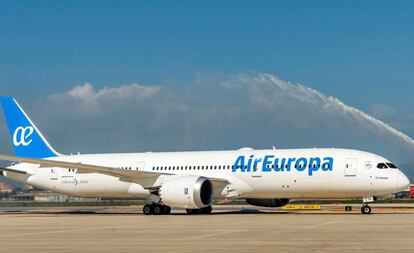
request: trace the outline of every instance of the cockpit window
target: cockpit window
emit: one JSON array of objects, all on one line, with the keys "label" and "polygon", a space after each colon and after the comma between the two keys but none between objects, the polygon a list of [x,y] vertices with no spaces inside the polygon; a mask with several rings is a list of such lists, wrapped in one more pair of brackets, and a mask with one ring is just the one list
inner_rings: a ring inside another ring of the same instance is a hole
[{"label": "cockpit window", "polygon": [[396,169],[399,168],[395,165],[391,163],[387,163],[388,167],[391,168]]},{"label": "cockpit window", "polygon": [[382,169],[387,169],[388,168],[386,164],[384,163],[379,163],[377,166],[377,168]]}]

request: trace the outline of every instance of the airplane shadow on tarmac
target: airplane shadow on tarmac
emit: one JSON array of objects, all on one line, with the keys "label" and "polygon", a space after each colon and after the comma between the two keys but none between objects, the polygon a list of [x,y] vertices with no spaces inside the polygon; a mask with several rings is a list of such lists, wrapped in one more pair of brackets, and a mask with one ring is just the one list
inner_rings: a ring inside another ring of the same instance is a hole
[{"label": "airplane shadow on tarmac", "polygon": [[[219,215],[362,215],[361,213],[356,211],[351,212],[341,211],[343,210],[324,212],[317,212],[285,211],[260,210],[256,209],[241,209],[239,210],[220,210],[214,211],[210,214],[187,214],[184,210],[180,210],[180,212],[172,212],[170,216],[205,216],[210,215],[214,216]],[[34,210],[22,210],[10,209],[8,210],[1,210],[0,215],[20,214],[23,215],[115,215],[128,216],[132,215],[141,216],[145,215],[138,208],[136,212],[126,211],[114,211],[116,210],[105,211],[105,209],[82,209],[60,210],[42,210],[38,209]],[[381,214],[381,215],[406,214],[414,214],[414,210],[407,212],[408,211],[400,212],[396,211],[392,212],[386,210],[382,210],[376,213],[374,209],[372,215]],[[169,215],[159,215],[162,216],[167,216]]]}]

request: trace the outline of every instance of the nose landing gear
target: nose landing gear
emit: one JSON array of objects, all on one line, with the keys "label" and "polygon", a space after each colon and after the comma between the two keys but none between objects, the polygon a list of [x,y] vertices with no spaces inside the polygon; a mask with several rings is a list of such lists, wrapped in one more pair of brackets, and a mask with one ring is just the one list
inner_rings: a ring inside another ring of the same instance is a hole
[{"label": "nose landing gear", "polygon": [[364,214],[370,214],[371,212],[371,207],[367,204],[363,204],[363,206],[361,208],[361,213]]},{"label": "nose landing gear", "polygon": [[373,202],[374,202],[374,197],[370,196],[368,197],[363,197],[363,204],[361,208],[361,213],[364,214],[370,214],[371,212],[371,207],[367,204]]}]

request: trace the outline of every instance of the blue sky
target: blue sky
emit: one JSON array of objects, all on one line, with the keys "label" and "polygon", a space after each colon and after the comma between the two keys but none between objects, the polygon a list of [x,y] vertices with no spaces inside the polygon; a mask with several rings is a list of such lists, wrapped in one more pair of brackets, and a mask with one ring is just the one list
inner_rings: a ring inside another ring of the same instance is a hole
[{"label": "blue sky", "polygon": [[186,1],[1,1],[0,8],[0,92],[28,99],[41,94],[59,92],[81,83],[90,82],[99,87],[116,84],[137,82],[153,84],[162,80],[187,78],[195,73],[249,71],[274,74],[283,79],[304,83],[328,94],[340,97],[347,102],[364,109],[368,108],[370,104],[380,102],[399,109],[410,109],[413,105],[411,95],[414,90],[413,82],[414,34],[412,27],[414,23],[414,3],[410,1],[212,1],[205,2]]},{"label": "blue sky", "polygon": [[[414,136],[414,101],[412,97],[414,90],[414,1],[302,1],[0,1],[0,95],[15,96],[60,152],[107,152],[237,148],[244,146],[267,148],[274,144],[281,147],[329,146],[358,148],[383,154],[401,163],[411,161],[413,147],[402,141],[398,134],[352,109],[357,108],[410,136]],[[318,91],[318,93],[293,85],[286,85],[282,80],[300,83]],[[9,142],[0,141],[0,152],[10,152]],[[3,126],[0,130],[0,139],[8,138]],[[327,101],[325,95],[339,98],[345,105],[334,99]]]}]

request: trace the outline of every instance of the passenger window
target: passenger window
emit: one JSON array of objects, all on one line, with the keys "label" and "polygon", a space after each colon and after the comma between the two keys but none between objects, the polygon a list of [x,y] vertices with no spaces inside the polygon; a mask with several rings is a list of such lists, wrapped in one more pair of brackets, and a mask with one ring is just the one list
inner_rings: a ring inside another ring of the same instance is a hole
[{"label": "passenger window", "polygon": [[382,169],[387,169],[388,168],[386,164],[384,163],[379,163],[377,166],[377,168]]}]

